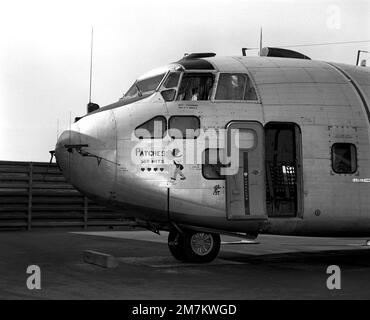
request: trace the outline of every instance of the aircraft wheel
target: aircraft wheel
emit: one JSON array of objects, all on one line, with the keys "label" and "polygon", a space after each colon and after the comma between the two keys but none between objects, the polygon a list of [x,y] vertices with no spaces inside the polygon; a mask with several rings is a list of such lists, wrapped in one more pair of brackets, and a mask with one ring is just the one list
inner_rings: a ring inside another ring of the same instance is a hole
[{"label": "aircraft wheel", "polygon": [[170,251],[174,258],[180,261],[185,261],[186,259],[184,245],[184,236],[174,229],[173,229],[169,231],[168,240],[168,246]]},{"label": "aircraft wheel", "polygon": [[186,261],[194,262],[203,263],[209,262],[215,259],[219,252],[220,248],[220,236],[219,234],[199,232],[193,231],[189,231],[185,233],[184,240],[184,247],[185,251]]}]

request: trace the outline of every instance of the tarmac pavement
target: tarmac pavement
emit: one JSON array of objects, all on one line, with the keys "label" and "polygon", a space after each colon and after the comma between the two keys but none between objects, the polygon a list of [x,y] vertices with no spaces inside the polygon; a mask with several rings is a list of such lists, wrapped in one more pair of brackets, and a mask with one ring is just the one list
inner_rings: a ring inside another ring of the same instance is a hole
[{"label": "tarmac pavement", "polygon": [[[218,258],[209,264],[181,263],[172,258],[167,247],[167,233],[155,234],[148,231],[92,231],[84,232],[60,230],[4,231],[0,232],[0,299],[228,299],[232,300],[249,299],[370,299],[370,246],[364,246],[366,239],[311,238],[262,235],[257,238],[258,244],[238,244],[240,239],[227,236],[222,237],[223,244]],[[111,269],[85,263],[83,257],[83,250],[93,250],[112,255],[119,261],[118,267]],[[41,270],[41,289],[28,290],[26,283],[29,276],[25,271],[29,265],[38,265]],[[338,265],[341,271],[341,289],[329,290],[326,284],[328,278],[327,269],[329,265]]]}]

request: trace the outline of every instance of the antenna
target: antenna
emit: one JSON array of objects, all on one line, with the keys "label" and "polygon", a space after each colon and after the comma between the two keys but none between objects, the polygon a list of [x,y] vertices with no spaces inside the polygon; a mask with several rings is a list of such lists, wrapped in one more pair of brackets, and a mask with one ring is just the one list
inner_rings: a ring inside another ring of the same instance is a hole
[{"label": "antenna", "polygon": [[69,144],[71,144],[71,116],[72,118],[71,114],[71,110],[69,113]]},{"label": "antenna", "polygon": [[93,59],[93,27],[91,27],[91,44],[90,61],[90,75],[89,96],[89,104],[91,103],[91,99],[92,85],[92,77]]},{"label": "antenna", "polygon": [[60,123],[59,122],[59,118],[57,118],[57,137],[56,137],[58,140],[59,136],[59,129]]},{"label": "antenna", "polygon": [[260,29],[260,36],[259,51],[259,56],[261,56],[262,52],[262,26]]},{"label": "antenna", "polygon": [[90,61],[90,76],[89,95],[89,101],[87,105],[87,113],[90,113],[99,109],[99,105],[91,102],[92,88],[92,80],[93,62],[93,25],[91,28],[91,42]]}]

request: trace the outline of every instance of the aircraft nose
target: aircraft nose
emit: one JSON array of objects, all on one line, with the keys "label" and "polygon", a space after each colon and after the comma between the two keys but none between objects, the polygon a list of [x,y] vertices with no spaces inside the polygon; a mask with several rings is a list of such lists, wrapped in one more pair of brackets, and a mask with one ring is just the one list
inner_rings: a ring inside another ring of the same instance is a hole
[{"label": "aircraft nose", "polygon": [[70,130],[65,130],[60,136],[56,144],[55,152],[55,156],[57,164],[61,170],[65,178],[69,181],[70,175],[70,153],[66,145],[70,144]]},{"label": "aircraft nose", "polygon": [[59,138],[56,144],[55,153],[56,161],[64,176],[67,181],[71,182],[72,175],[71,172],[72,168],[71,164],[76,161],[76,160],[73,154],[76,153],[73,147],[79,144],[81,139],[79,129],[77,126],[73,126],[71,130],[67,130],[62,133]]},{"label": "aircraft nose", "polygon": [[109,121],[106,116],[110,116],[110,113],[106,114],[102,112],[94,116],[90,116],[79,120],[71,125],[71,129],[63,132],[60,136],[56,144],[55,153],[56,160],[63,174],[64,178],[78,190],[93,197],[107,198],[111,197],[114,187],[117,168],[116,161],[116,130],[114,125],[115,121]]}]

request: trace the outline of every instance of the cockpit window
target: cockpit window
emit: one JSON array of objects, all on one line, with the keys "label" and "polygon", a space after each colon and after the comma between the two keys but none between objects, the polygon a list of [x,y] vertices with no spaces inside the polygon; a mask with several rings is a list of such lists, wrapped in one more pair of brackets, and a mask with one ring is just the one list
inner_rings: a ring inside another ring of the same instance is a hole
[{"label": "cockpit window", "polygon": [[144,95],[150,94],[154,92],[162,80],[165,75],[165,73],[163,73],[152,77],[140,80],[137,80],[131,87],[124,96],[123,98],[126,99],[138,97],[140,97]]},{"label": "cockpit window", "polygon": [[179,80],[180,76],[180,72],[171,72],[168,76],[166,80],[164,82],[163,87],[166,88],[173,88],[177,87]]},{"label": "cockpit window", "polygon": [[216,93],[215,100],[258,100],[257,95],[252,83],[247,74],[229,73],[220,74]]},{"label": "cockpit window", "polygon": [[176,100],[185,100],[189,101],[193,100],[210,100],[212,88],[214,81],[214,75],[211,73],[184,73],[182,79],[178,94]]}]

